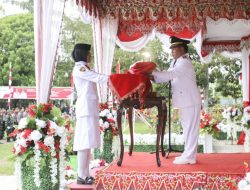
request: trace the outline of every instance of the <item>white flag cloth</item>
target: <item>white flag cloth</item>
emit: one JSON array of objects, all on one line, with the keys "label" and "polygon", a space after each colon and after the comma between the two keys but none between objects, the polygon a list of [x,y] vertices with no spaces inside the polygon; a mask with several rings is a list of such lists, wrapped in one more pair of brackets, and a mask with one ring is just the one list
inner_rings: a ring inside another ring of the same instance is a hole
[{"label": "white flag cloth", "polygon": [[56,64],[56,57],[57,49],[59,42],[60,32],[65,4],[65,0],[34,0],[34,30],[35,52],[36,77],[37,99],[37,103],[47,103],[49,99],[50,91]]}]

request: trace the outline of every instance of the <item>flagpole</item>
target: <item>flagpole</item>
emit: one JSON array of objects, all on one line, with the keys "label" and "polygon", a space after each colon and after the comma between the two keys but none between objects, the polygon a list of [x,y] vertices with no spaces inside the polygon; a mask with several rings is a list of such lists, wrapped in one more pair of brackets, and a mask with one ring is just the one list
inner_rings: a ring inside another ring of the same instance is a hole
[{"label": "flagpole", "polygon": [[9,68],[9,82],[8,80],[9,92],[8,100],[7,105],[9,111],[11,107],[11,102],[12,90],[12,86],[11,88],[12,82],[12,65],[10,61]]}]

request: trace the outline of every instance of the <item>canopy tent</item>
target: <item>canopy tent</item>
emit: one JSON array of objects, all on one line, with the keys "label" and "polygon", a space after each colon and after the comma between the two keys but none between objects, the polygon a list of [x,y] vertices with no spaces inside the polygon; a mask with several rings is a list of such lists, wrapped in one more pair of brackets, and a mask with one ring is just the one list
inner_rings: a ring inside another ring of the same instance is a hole
[{"label": "canopy tent", "polygon": [[[7,98],[16,99],[29,99],[35,100],[36,98],[36,87],[26,87],[12,86],[12,92],[10,96],[9,91],[9,87],[7,86],[0,86],[0,98],[3,99],[9,99]],[[53,100],[71,100],[73,95],[73,91],[72,87],[53,87],[52,89],[51,87],[50,99]]]},{"label": "canopy tent", "polygon": [[[234,1],[224,0],[212,0],[208,1],[186,0],[179,1],[165,0],[143,0],[139,1],[133,0],[120,1],[114,0],[76,0],[76,2],[81,8],[83,20],[90,20],[89,17],[93,16],[92,23],[94,30],[94,39],[98,39],[98,43],[94,44],[97,59],[95,61],[95,65],[101,65],[105,68],[111,68],[113,54],[110,50],[114,49],[115,43],[121,48],[127,51],[137,51],[144,47],[150,40],[156,37],[165,45],[169,47],[169,36],[174,35],[178,37],[189,39],[194,42],[195,47],[203,62],[210,62],[213,52],[217,51],[228,57],[236,57],[241,58],[242,62],[243,98],[246,106],[250,103],[249,91],[250,87],[249,66],[250,62],[249,58],[250,46],[250,0],[238,0]],[[99,72],[109,73],[99,68]],[[109,60],[106,59],[108,56]]]},{"label": "canopy tent", "polygon": [[[78,4],[81,14],[83,20],[88,23],[92,22],[94,43],[95,71],[110,75],[113,58],[114,50],[116,44],[126,51],[137,51],[144,47],[150,40],[156,37],[165,45],[169,47],[169,36],[174,35],[178,37],[190,39],[193,43],[203,62],[208,62],[211,58],[212,53],[216,51],[220,52],[224,55],[231,57],[240,57],[242,61],[242,68],[243,100],[246,106],[250,104],[250,35],[250,0],[209,0],[205,1],[193,0],[183,0],[179,1],[169,0],[126,0],[122,1],[114,0],[76,0],[76,4]],[[34,0],[34,7],[35,49],[36,58],[37,100],[38,103],[46,103],[49,99],[49,95],[56,63],[56,52],[58,45],[65,0],[52,0],[48,1],[38,0]],[[106,100],[107,87],[99,86],[99,95],[102,101]]]},{"label": "canopy tent", "polygon": [[[115,44],[128,51],[137,51],[144,47],[150,40],[156,37],[160,39],[166,46],[169,46],[169,36],[174,35],[178,37],[191,39],[193,41],[198,53],[204,62],[209,61],[212,53],[216,50],[228,56],[237,56],[242,58],[243,87],[243,99],[247,104],[249,101],[249,66],[250,32],[250,0],[238,0],[234,1],[226,0],[211,0],[207,1],[187,0],[178,1],[166,0],[142,0],[138,1],[134,0],[119,1],[115,0],[76,0],[76,2],[81,8],[81,14],[84,21],[88,23],[92,22],[94,39],[95,65],[96,71],[108,74],[110,74]],[[36,53],[36,61],[37,97],[38,103],[48,101],[49,94],[52,83],[56,62],[56,53],[61,26],[63,13],[65,4],[65,0],[54,0],[48,1],[34,0],[34,20]],[[99,87],[99,92],[102,102],[106,97],[106,87]]]},{"label": "canopy tent", "polygon": [[[250,0],[210,0],[206,1],[190,0],[175,1],[171,0],[127,0],[123,1],[111,0],[76,0],[76,3],[81,7],[82,17],[84,21],[90,21],[92,15],[92,23],[95,42],[94,46],[95,54],[95,63],[97,71],[104,73],[109,74],[110,70],[104,70],[101,68],[111,68],[115,43],[121,48],[127,51],[137,51],[144,47],[150,40],[156,37],[164,44],[169,47],[169,36],[173,35],[182,38],[186,38],[192,40],[195,47],[203,62],[211,62],[212,54],[216,51],[227,57],[237,57],[242,59],[242,83],[243,99],[245,107],[250,105]],[[105,98],[105,89],[100,87],[99,91]]]}]

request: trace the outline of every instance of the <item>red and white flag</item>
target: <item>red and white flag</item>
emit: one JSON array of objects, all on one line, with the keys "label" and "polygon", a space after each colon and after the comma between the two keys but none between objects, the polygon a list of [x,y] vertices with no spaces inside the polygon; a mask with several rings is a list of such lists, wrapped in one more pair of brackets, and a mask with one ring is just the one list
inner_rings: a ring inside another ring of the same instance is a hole
[{"label": "red and white flag", "polygon": [[11,104],[12,90],[12,85],[11,87],[12,83],[12,65],[10,62],[9,69],[9,80],[8,84],[9,88],[9,95],[7,105],[7,106],[10,111]]}]

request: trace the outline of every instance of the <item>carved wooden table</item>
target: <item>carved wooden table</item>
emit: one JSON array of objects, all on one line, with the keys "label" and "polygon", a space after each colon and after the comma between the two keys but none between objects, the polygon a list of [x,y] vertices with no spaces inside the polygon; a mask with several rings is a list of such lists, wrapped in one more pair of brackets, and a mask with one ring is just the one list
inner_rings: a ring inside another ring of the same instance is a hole
[{"label": "carved wooden table", "polygon": [[131,99],[129,98],[122,101],[120,103],[118,107],[117,114],[117,122],[120,140],[121,151],[120,152],[120,157],[117,163],[118,166],[121,166],[123,160],[124,152],[123,134],[122,131],[122,118],[123,108],[127,108],[128,110],[128,115],[130,134],[131,143],[129,147],[129,154],[131,157],[134,143],[133,138],[133,127],[132,116],[133,108],[137,109],[141,109],[151,108],[155,106],[157,107],[158,113],[158,121],[156,129],[157,138],[156,141],[156,157],[157,165],[161,167],[161,162],[159,156],[159,143],[161,139],[161,148],[162,156],[165,156],[165,151],[163,147],[163,143],[166,124],[167,116],[166,98],[164,97],[147,97],[142,107],[138,99]]}]

